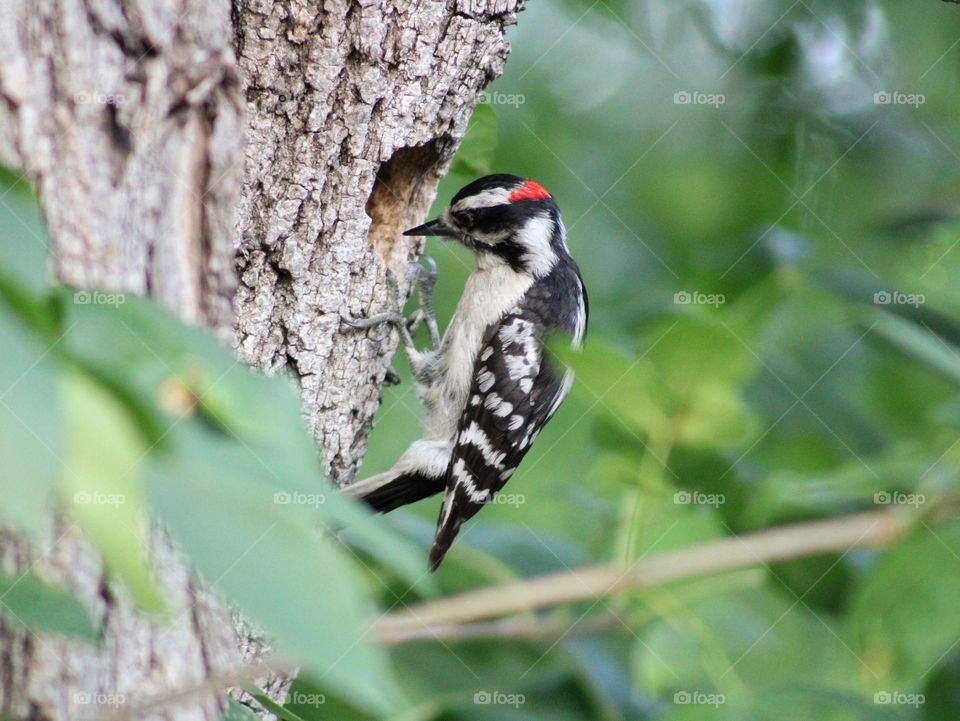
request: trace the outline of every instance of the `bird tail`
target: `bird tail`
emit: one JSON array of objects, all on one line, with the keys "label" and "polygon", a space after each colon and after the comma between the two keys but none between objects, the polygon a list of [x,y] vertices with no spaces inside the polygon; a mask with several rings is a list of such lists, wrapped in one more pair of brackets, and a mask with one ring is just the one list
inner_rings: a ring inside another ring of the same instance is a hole
[{"label": "bird tail", "polygon": [[444,498],[433,543],[429,555],[428,570],[433,573],[443,560],[457,536],[462,523],[472,517],[484,504],[469,503],[458,486],[447,490]]},{"label": "bird tail", "polygon": [[451,518],[449,521],[438,526],[432,546],[429,554],[428,567],[429,572],[434,572],[439,566],[449,550],[459,531],[459,529],[464,519],[460,518]]},{"label": "bird tail", "polygon": [[358,497],[375,512],[386,513],[404,505],[418,501],[441,492],[445,486],[443,478],[434,478],[418,472],[406,472],[402,473],[386,472],[347,487],[346,492]]}]

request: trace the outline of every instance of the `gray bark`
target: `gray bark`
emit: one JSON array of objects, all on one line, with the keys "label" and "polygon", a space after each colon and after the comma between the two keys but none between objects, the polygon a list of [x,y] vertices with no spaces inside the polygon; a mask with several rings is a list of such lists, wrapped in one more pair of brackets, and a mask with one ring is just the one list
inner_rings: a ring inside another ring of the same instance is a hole
[{"label": "gray bark", "polygon": [[399,232],[422,221],[483,86],[501,73],[507,52],[502,30],[516,8],[516,0],[367,3],[332,0],[319,8],[309,2],[285,5],[257,0],[241,0],[237,34],[239,61],[250,114],[246,172],[240,214],[242,235],[237,302],[239,346],[245,360],[273,371],[289,367],[301,381],[306,415],[334,479],[350,481],[365,450],[366,432],[378,405],[380,384],[397,341],[396,330],[386,326],[366,333],[340,333],[340,315],[361,316],[385,309],[385,269],[390,267],[400,279],[420,248]]},{"label": "gray bark", "polygon": [[[301,383],[306,417],[333,477],[344,483],[357,471],[395,338],[389,328],[341,335],[338,318],[374,313],[386,305],[385,267],[402,273],[419,249],[397,232],[420,221],[462,135],[479,90],[501,72],[508,48],[503,34],[521,0],[369,1],[239,0],[94,0],[6,0],[0,18],[0,163],[23,172],[38,191],[49,232],[52,272],[70,285],[152,295],[192,323],[203,324],[237,345],[242,358],[269,371],[292,370]],[[0,624],[0,715],[11,718],[78,719],[101,714],[83,698],[120,699],[132,706],[147,697],[194,685],[259,656],[260,647],[220,602],[198,587],[185,560],[160,531],[154,533],[151,548],[175,621],[152,623],[134,612],[124,592],[108,582],[96,554],[75,529],[60,522],[48,543],[34,548],[5,535],[0,556],[5,571],[33,570],[74,592],[104,624],[105,638],[98,648],[34,635],[9,624]],[[195,695],[137,718],[215,719],[219,713],[215,693]],[[270,687],[281,697],[289,680],[273,679]]]}]

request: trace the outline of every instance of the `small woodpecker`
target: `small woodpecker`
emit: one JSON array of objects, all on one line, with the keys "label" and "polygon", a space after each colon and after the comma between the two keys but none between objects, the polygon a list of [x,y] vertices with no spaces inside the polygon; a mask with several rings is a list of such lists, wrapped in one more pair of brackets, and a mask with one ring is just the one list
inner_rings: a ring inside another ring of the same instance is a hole
[{"label": "small woodpecker", "polygon": [[406,231],[403,235],[451,237],[474,251],[476,262],[447,331],[440,340],[433,314],[432,291],[436,276],[433,268],[417,277],[422,305],[415,322],[426,321],[434,346],[425,352],[416,349],[396,298],[394,311],[362,320],[344,320],[352,328],[365,328],[388,321],[399,326],[420,398],[425,407],[424,436],[412,444],[390,470],[349,486],[346,490],[382,513],[442,492],[444,496],[428,566],[435,571],[449,549],[462,523],[480,510],[504,486],[569,391],[573,378],[571,369],[557,370],[547,357],[544,343],[548,334],[566,334],[574,348],[582,346],[588,319],[588,298],[578,267],[569,254],[559,208],[550,193],[536,182],[508,174],[492,174],[461,188],[441,217]]}]

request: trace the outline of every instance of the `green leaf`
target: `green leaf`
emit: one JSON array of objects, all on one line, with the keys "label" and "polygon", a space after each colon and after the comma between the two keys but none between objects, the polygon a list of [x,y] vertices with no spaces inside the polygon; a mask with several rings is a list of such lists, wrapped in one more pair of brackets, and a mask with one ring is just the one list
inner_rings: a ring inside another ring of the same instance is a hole
[{"label": "green leaf", "polygon": [[913,707],[879,704],[868,698],[850,691],[839,690],[826,683],[813,685],[779,686],[768,689],[750,689],[743,693],[727,693],[719,697],[695,688],[681,690],[667,697],[667,709],[663,715],[657,717],[658,721],[756,721],[876,721],[910,721],[916,718]]},{"label": "green leaf", "polygon": [[647,335],[650,340],[645,356],[656,369],[664,382],[677,394],[685,394],[692,388],[705,383],[723,383],[732,384],[742,379],[753,369],[755,362],[746,343],[735,328],[703,318],[685,316],[671,317],[657,324]]},{"label": "green leaf", "polygon": [[956,599],[960,593],[960,521],[937,527],[922,525],[902,541],[886,551],[880,561],[856,592],[852,606],[850,622],[859,647],[858,653],[872,671],[866,677],[872,680],[879,677],[881,688],[917,689],[944,658],[960,635],[960,617],[956,612]]},{"label": "green leaf", "polygon": [[30,573],[15,578],[0,573],[0,613],[9,620],[21,624],[34,633],[50,632],[96,642],[99,635],[98,627],[83,606],[75,597],[63,590],[46,584]]},{"label": "green leaf", "polygon": [[491,172],[493,158],[497,143],[497,118],[491,104],[483,103],[476,106],[469,121],[465,135],[453,160],[452,167],[452,172],[465,175],[484,175]]},{"label": "green leaf", "polygon": [[739,444],[748,438],[755,427],[754,417],[739,395],[737,388],[729,384],[720,382],[711,382],[692,386],[686,398],[686,406],[682,414],[678,415],[675,423],[676,443],[696,446],[726,446]]},{"label": "green leaf", "polygon": [[459,643],[455,646],[421,641],[401,644],[390,650],[395,664],[414,703],[423,704],[435,698],[440,689],[449,700],[451,705],[473,707],[474,694],[485,689],[496,690],[506,693],[529,693],[538,686],[542,687],[563,673],[574,669],[571,660],[558,648],[555,653],[545,653],[546,648],[532,643],[519,642],[507,643],[499,639],[480,639],[470,642]]},{"label": "green leaf", "polygon": [[153,504],[205,577],[266,629],[284,652],[299,661],[312,675],[358,705],[381,713],[395,705],[396,690],[383,652],[365,636],[365,625],[375,610],[365,599],[349,556],[332,539],[321,533],[315,521],[315,510],[326,502],[323,493],[304,494],[300,499],[286,490],[279,490],[245,449],[216,436],[211,430],[192,429],[188,434],[178,427],[174,452],[153,459],[147,478]]},{"label": "green leaf", "polygon": [[656,398],[656,370],[646,358],[630,358],[597,339],[590,342],[580,351],[574,352],[566,341],[550,343],[550,354],[559,359],[560,364],[566,364],[573,368],[575,376],[572,392],[597,413],[605,414],[636,431],[656,435],[664,432],[668,422]]},{"label": "green leaf", "polygon": [[[336,489],[322,477],[316,446],[304,427],[297,390],[287,378],[270,378],[238,362],[233,353],[200,329],[189,328],[154,303],[131,296],[118,305],[77,305],[65,299],[66,322],[72,329],[65,342],[76,359],[125,395],[130,411],[140,420],[157,451],[168,450],[176,437],[218,429],[222,438],[243,449],[253,468],[274,491],[305,496],[324,496],[324,503],[308,505],[317,524],[343,529],[347,540],[382,563],[425,595],[435,592],[434,580],[424,573],[423,550],[383,524],[353,500],[339,496]],[[174,427],[184,433],[170,433]]]},{"label": "green leaf", "polygon": [[926,329],[918,326],[912,322],[891,314],[880,311],[870,311],[867,316],[872,331],[909,356],[922,363],[930,369],[957,383],[960,383],[960,351],[943,339]]},{"label": "green leaf", "polygon": [[879,502],[884,504],[884,496],[877,496],[891,489],[905,492],[912,491],[926,474],[929,482],[931,467],[927,457],[909,449],[892,449],[878,458],[859,458],[819,471],[776,470],[761,483],[754,487],[747,501],[745,521],[751,526],[767,525],[778,518],[793,515],[830,515],[846,509],[851,511]]},{"label": "green leaf", "polygon": [[[291,686],[284,704],[284,708],[293,712],[306,721],[327,721],[333,719],[337,721],[374,721],[375,717],[347,703],[332,693],[328,693],[326,687],[315,684],[309,677],[300,673]],[[401,716],[393,718],[404,718]]]},{"label": "green leaf", "polygon": [[4,349],[0,370],[0,491],[4,500],[0,507],[0,518],[7,524],[35,539],[48,527],[54,483],[63,454],[62,423],[56,376],[57,369],[49,350],[41,345],[0,303],[0,348]]},{"label": "green leaf", "polygon": [[304,721],[304,719],[284,706],[276,702],[260,690],[252,686],[247,686],[246,691],[254,697],[266,710],[275,715],[282,721]]},{"label": "green leaf", "polygon": [[36,299],[47,291],[48,284],[46,270],[47,265],[48,243],[37,205],[30,199],[17,195],[4,193],[0,189],[0,226],[3,230],[0,240],[0,294],[4,295],[13,287],[25,299]]},{"label": "green leaf", "polygon": [[146,521],[139,478],[148,449],[132,418],[120,400],[84,373],[70,367],[64,374],[62,385],[68,435],[66,456],[60,486],[63,501],[70,516],[81,525],[100,550],[108,570],[124,582],[140,608],[146,611],[163,611],[164,604],[153,581],[146,558]]},{"label": "green leaf", "polygon": [[641,635],[642,642],[637,644],[635,659],[636,678],[643,688],[657,695],[690,688],[732,694],[741,683],[753,690],[823,683],[853,683],[852,665],[856,660],[831,628],[831,621],[822,614],[817,618],[810,610],[790,596],[760,588],[714,596],[688,608],[678,605]]},{"label": "green leaf", "polygon": [[0,189],[4,193],[3,198],[16,198],[29,203],[36,205],[36,200],[28,176],[30,172],[23,172],[0,166]]},{"label": "green leaf", "polygon": [[249,708],[232,697],[229,696],[225,698],[225,711],[221,717],[221,721],[260,721],[260,717]]},{"label": "green leaf", "polygon": [[176,439],[217,429],[220,440],[238,446],[227,453],[245,453],[246,462],[274,492],[325,497],[324,503],[307,506],[315,515],[314,522],[336,528],[342,527],[349,542],[374,557],[425,595],[435,592],[434,581],[425,574],[424,551],[384,525],[353,500],[340,497],[334,487],[322,476],[315,443],[308,435],[302,419],[300,401],[293,383],[285,378],[267,377],[238,362],[233,353],[200,329],[189,328],[154,303],[129,296],[117,306],[65,302],[65,323],[73,329],[65,341],[73,357],[124,393],[131,412],[140,419],[157,451],[170,449]]},{"label": "green leaf", "polygon": [[[573,352],[560,343],[551,343],[551,352],[576,370],[575,392],[588,405],[636,432],[643,432],[655,438],[672,437],[675,442],[693,445],[730,445],[743,441],[753,428],[753,416],[739,396],[738,382],[753,366],[748,352],[730,331],[717,324],[694,318],[681,317],[667,322],[652,335],[655,340],[644,356],[631,359],[594,339],[581,352]],[[710,347],[710,353],[703,353],[703,347]]]}]

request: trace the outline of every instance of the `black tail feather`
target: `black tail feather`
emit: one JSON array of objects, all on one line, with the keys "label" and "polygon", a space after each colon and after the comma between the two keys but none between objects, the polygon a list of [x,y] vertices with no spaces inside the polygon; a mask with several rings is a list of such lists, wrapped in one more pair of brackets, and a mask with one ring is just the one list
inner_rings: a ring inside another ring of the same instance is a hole
[{"label": "black tail feather", "polygon": [[440,565],[450,548],[458,533],[462,519],[457,519],[456,521],[439,529],[438,530],[429,554],[428,565],[429,572],[434,572]]},{"label": "black tail feather", "polygon": [[434,478],[418,473],[404,473],[360,498],[376,512],[385,513],[404,505],[418,501],[441,492],[445,487],[445,482],[443,478]]},{"label": "black tail feather", "polygon": [[434,572],[442,562],[458,534],[460,526],[467,517],[458,514],[444,513],[442,509],[432,546],[429,553],[428,566],[429,572]]}]

